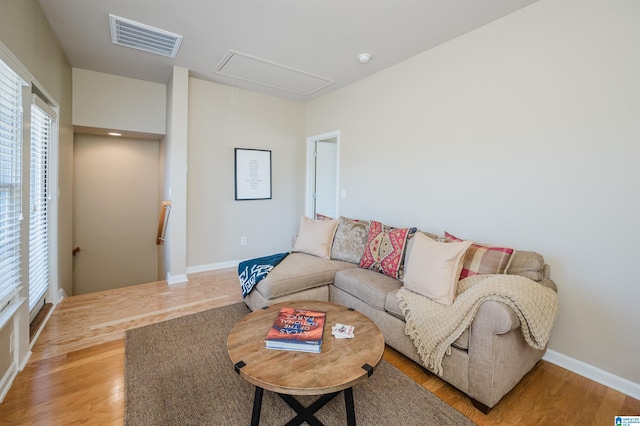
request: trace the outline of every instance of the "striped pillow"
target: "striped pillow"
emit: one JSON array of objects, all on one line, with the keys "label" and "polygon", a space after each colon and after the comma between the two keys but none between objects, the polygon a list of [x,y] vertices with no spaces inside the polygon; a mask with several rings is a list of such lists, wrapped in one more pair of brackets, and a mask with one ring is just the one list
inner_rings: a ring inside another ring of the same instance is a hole
[{"label": "striped pillow", "polygon": [[[479,274],[505,274],[509,265],[512,256],[515,250],[510,248],[496,247],[473,243],[467,252],[463,263],[463,267],[460,275],[460,279]],[[462,240],[446,232],[445,233],[445,238],[447,242],[458,242]]]}]

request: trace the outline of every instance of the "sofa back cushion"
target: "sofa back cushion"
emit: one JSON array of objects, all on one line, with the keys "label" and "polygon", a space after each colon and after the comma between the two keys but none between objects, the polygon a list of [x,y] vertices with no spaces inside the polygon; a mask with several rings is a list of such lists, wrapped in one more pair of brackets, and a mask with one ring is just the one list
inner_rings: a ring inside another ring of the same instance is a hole
[{"label": "sofa back cushion", "polygon": [[538,282],[545,278],[545,265],[543,256],[538,253],[530,251],[517,251],[513,256],[507,271],[508,274],[516,275],[520,275]]},{"label": "sofa back cushion", "polygon": [[331,250],[331,259],[343,261],[358,264],[362,258],[367,240],[370,225],[369,221],[365,221],[347,218],[341,216],[338,220],[338,225]]},{"label": "sofa back cushion", "polygon": [[337,219],[325,220],[314,220],[302,215],[298,236],[293,248],[293,252],[300,252],[310,254],[325,259],[330,259],[331,247],[338,223]]}]

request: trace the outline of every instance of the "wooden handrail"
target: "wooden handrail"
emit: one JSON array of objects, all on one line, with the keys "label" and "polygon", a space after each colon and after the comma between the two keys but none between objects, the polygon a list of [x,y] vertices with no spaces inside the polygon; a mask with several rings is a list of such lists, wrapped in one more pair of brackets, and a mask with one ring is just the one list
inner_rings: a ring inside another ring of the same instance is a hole
[{"label": "wooden handrail", "polygon": [[166,230],[168,222],[171,205],[171,201],[163,201],[160,212],[157,234],[156,243],[157,245],[161,245],[164,243]]}]

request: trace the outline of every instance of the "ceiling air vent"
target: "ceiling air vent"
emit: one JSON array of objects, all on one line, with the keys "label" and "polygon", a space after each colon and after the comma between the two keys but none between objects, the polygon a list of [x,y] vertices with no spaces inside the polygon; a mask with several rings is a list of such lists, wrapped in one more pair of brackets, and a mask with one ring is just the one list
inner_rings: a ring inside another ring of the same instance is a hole
[{"label": "ceiling air vent", "polygon": [[183,37],[169,32],[116,16],[109,14],[112,43],[169,57],[175,58],[181,44]]}]

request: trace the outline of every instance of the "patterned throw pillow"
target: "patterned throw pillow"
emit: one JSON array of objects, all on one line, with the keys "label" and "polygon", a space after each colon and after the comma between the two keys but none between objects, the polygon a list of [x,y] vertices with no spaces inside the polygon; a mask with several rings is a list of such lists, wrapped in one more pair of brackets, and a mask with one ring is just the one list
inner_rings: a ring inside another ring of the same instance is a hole
[{"label": "patterned throw pillow", "polygon": [[[510,248],[496,247],[473,243],[468,250],[464,260],[462,271],[460,275],[460,279],[479,274],[505,274],[511,258],[515,250]],[[445,238],[447,242],[458,242],[462,240],[446,232],[445,233]]]},{"label": "patterned throw pillow", "polygon": [[360,261],[360,268],[368,269],[376,271],[397,279],[402,279],[404,273],[403,269],[404,263],[404,250],[408,239],[416,232],[417,228],[395,228],[388,226],[376,221],[371,221],[367,241],[363,255]]},{"label": "patterned throw pillow", "polygon": [[338,225],[331,250],[331,259],[333,259],[358,264],[362,258],[367,240],[369,229],[369,221],[364,221],[347,218],[341,216],[338,221]]}]

